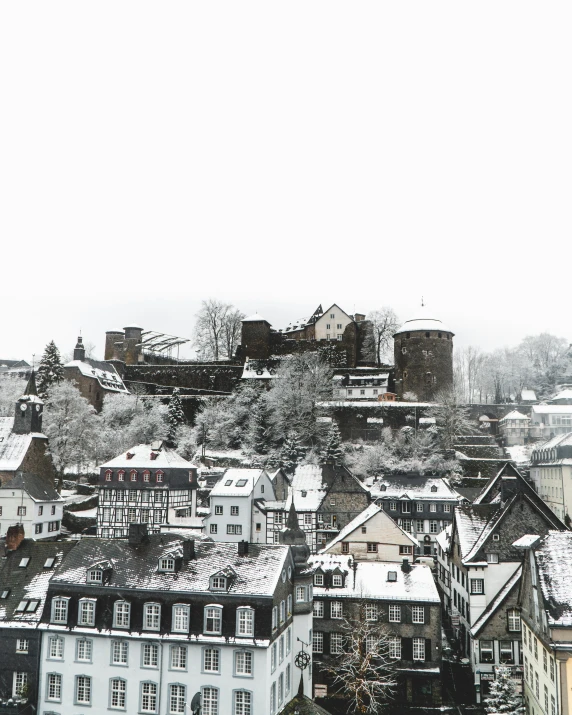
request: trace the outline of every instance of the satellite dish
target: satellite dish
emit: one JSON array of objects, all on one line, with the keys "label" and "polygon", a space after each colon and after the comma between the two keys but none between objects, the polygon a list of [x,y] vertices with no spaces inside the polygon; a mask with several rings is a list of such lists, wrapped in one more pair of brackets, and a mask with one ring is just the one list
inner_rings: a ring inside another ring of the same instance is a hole
[{"label": "satellite dish", "polygon": [[199,713],[201,706],[201,694],[202,693],[198,692],[193,696],[190,707],[192,713],[197,714],[195,713]]}]

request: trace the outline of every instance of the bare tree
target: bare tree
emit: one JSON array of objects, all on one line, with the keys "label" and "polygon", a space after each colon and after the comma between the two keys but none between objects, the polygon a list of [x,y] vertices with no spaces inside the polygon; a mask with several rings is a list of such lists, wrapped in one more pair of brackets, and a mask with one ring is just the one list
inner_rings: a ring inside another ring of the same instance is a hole
[{"label": "bare tree", "polygon": [[458,436],[472,434],[476,432],[476,425],[470,421],[468,410],[462,406],[462,402],[457,391],[453,390],[443,390],[436,395],[435,401],[436,405],[428,410],[428,415],[435,418],[436,422],[436,433],[441,447],[445,449],[452,449]]},{"label": "bare tree", "polygon": [[397,683],[396,674],[397,653],[392,652],[393,638],[385,625],[375,621],[367,620],[366,610],[368,605],[364,602],[359,604],[359,609],[355,617],[348,617],[342,622],[343,638],[340,653],[328,662],[320,662],[321,669],[331,677],[333,689],[342,697],[348,700],[348,712],[376,715],[381,712],[394,694]]},{"label": "bare tree", "polygon": [[215,299],[209,299],[203,302],[196,316],[196,322],[194,332],[194,344],[203,359],[211,359],[217,361],[223,357],[232,357],[240,336],[241,319],[245,316],[232,306]]},{"label": "bare tree", "polygon": [[393,345],[393,335],[399,327],[399,321],[397,315],[391,307],[384,306],[379,310],[372,311],[368,314],[367,319],[372,324],[373,357],[379,367],[382,363],[382,358],[388,356],[392,349]]}]

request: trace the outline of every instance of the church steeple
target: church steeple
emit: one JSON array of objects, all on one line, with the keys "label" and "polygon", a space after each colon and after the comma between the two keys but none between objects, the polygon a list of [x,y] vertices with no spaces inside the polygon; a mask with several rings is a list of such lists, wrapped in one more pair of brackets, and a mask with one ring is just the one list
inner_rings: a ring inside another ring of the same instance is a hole
[{"label": "church steeple", "polygon": [[300,528],[297,515],[292,497],[291,501],[288,515],[286,528],[280,532],[280,543],[286,545],[290,545],[295,564],[298,565],[305,563],[310,555],[310,550],[306,540],[305,532]]},{"label": "church steeple", "polygon": [[83,344],[82,336],[78,336],[77,343],[74,349],[73,357],[74,361],[85,361],[85,348]]},{"label": "church steeple", "polygon": [[21,434],[40,433],[42,428],[43,401],[37,394],[37,390],[34,371],[32,371],[24,394],[16,401],[15,408],[15,414],[13,432],[17,434]]}]

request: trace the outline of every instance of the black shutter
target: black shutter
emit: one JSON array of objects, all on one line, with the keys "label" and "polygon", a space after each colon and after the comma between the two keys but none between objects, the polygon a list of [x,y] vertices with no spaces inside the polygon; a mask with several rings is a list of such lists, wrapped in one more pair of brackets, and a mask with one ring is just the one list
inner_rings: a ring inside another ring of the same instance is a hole
[{"label": "black shutter", "polygon": [[331,601],[325,599],[324,604],[324,616],[323,614],[324,619],[330,619],[331,617]]},{"label": "black shutter", "polygon": [[425,661],[430,661],[432,660],[431,647],[431,639],[425,639]]},{"label": "black shutter", "polygon": [[425,613],[425,624],[430,624],[431,620],[431,606],[426,606],[424,607]]},{"label": "black shutter", "polygon": [[326,654],[330,652],[330,633],[328,632],[324,632],[323,637],[323,653]]},{"label": "black shutter", "polygon": [[413,645],[412,638],[401,638],[402,650],[402,660],[409,661],[413,661]]}]

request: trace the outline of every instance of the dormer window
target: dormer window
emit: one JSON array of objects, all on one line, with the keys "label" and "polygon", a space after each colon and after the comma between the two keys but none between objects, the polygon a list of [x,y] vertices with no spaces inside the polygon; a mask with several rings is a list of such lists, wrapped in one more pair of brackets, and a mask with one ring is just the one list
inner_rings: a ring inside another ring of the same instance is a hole
[{"label": "dormer window", "polygon": [[324,574],[322,573],[316,573],[314,576],[314,585],[319,586],[323,586],[324,584]]},{"label": "dormer window", "polygon": [[381,485],[380,487],[380,491],[385,492],[387,488],[386,485]]},{"label": "dormer window", "polygon": [[105,475],[105,481],[109,482],[112,481],[112,470],[106,470]]},{"label": "dormer window", "polygon": [[150,456],[151,461],[153,461],[157,459],[158,453],[156,452],[152,452],[151,451]]},{"label": "dormer window", "polygon": [[131,460],[133,458],[134,454],[135,453],[127,452],[126,455],[127,460]]},{"label": "dormer window", "polygon": [[211,587],[210,585],[211,590],[223,591],[227,591],[227,578],[223,576],[213,576],[211,579]]},{"label": "dormer window", "polygon": [[150,472],[147,470],[146,469],[143,473],[143,481],[146,482],[150,482]]},{"label": "dormer window", "polygon": [[159,571],[164,572],[175,572],[175,559],[172,557],[165,557],[159,559]]},{"label": "dormer window", "polygon": [[302,498],[303,497],[306,497],[307,495],[307,491],[303,490],[301,493]]},{"label": "dormer window", "polygon": [[87,583],[102,584],[103,580],[103,570],[100,568],[95,568],[87,570]]},{"label": "dormer window", "polygon": [[392,582],[396,582],[397,580],[397,572],[395,571],[388,571],[387,580],[387,581]]},{"label": "dormer window", "polygon": [[66,624],[68,616],[68,609],[69,597],[57,597],[52,600],[51,609],[51,622],[57,624]]},{"label": "dormer window", "polygon": [[158,483],[162,483],[164,480],[164,473],[161,471],[157,471],[156,474],[156,482]]},{"label": "dormer window", "polygon": [[130,478],[131,482],[136,482],[137,480],[138,473],[137,470],[131,470],[130,474]]},{"label": "dormer window", "polygon": [[204,633],[209,634],[220,635],[222,627],[222,606],[216,605],[210,605],[205,607],[204,614]]},{"label": "dormer window", "polygon": [[120,470],[118,473],[118,480],[119,482],[123,482],[125,479],[125,472],[124,470]]},{"label": "dormer window", "polygon": [[333,574],[332,577],[332,586],[335,587],[343,587],[343,576],[340,574]]},{"label": "dormer window", "polygon": [[431,488],[431,492],[437,492],[437,486],[433,485]]}]

